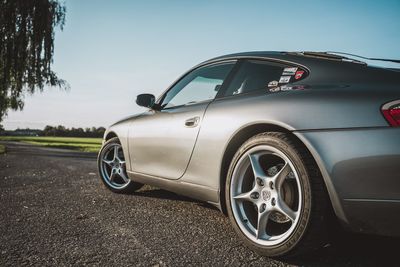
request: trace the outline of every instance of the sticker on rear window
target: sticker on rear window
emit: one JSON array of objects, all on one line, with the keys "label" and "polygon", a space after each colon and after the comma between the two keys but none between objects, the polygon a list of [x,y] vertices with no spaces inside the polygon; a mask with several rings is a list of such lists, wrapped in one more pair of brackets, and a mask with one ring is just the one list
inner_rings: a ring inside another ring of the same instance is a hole
[{"label": "sticker on rear window", "polygon": [[296,67],[287,67],[289,68],[284,68],[283,74],[281,75],[294,75],[296,72],[298,68]]},{"label": "sticker on rear window", "polygon": [[270,87],[274,87],[278,86],[278,81],[277,81],[273,80],[275,81],[270,81],[268,84],[269,89]]},{"label": "sticker on rear window", "polygon": [[281,90],[279,86],[278,87],[274,87],[269,89],[270,92],[279,92]]},{"label": "sticker on rear window", "polygon": [[285,85],[283,85],[280,87],[281,91],[289,91],[293,89],[293,87],[291,86]]},{"label": "sticker on rear window", "polygon": [[280,83],[289,83],[291,76],[281,76],[279,82]]},{"label": "sticker on rear window", "polygon": [[304,85],[297,85],[293,86],[289,85],[281,85],[281,86],[270,88],[269,87],[269,92],[274,92],[272,93],[279,92],[289,91],[296,90],[304,90],[308,87]]},{"label": "sticker on rear window", "polygon": [[295,79],[297,80],[301,78],[303,76],[304,72],[303,70],[300,70],[296,72],[295,75]]}]

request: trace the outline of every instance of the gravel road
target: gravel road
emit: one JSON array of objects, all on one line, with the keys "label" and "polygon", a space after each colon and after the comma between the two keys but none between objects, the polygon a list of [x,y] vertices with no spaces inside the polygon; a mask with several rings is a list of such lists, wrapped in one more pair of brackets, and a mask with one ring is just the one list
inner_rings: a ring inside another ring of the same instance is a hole
[{"label": "gravel road", "polygon": [[96,155],[65,150],[45,148],[26,144],[10,142],[6,144],[8,152],[0,157],[0,266],[43,265],[91,265],[112,266],[119,265],[156,266],[239,266],[243,265],[248,266],[262,265],[267,266],[376,266],[399,265],[400,239],[383,238],[343,234],[339,242],[306,257],[285,261],[280,261],[258,256],[241,245],[230,226],[227,218],[212,206],[159,189],[146,186],[133,195],[119,195],[106,190],[97,176]]}]

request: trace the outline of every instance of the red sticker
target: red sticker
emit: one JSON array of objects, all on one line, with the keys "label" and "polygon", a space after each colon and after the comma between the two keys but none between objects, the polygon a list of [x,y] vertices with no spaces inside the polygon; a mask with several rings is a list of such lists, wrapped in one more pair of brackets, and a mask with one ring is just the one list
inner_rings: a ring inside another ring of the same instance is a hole
[{"label": "red sticker", "polygon": [[297,80],[301,78],[304,73],[304,71],[300,70],[298,71],[296,71],[295,76],[296,81]]}]

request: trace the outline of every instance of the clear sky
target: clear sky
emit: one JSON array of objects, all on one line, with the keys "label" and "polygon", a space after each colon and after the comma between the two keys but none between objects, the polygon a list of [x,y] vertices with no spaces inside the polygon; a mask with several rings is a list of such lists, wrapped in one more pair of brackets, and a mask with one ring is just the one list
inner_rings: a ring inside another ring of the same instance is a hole
[{"label": "clear sky", "polygon": [[3,123],[7,130],[19,127],[42,128],[46,125],[63,125],[70,127],[106,126],[121,118],[144,110],[133,103],[138,93],[151,93],[158,95],[180,75],[191,67],[202,61],[219,55],[237,52],[261,50],[292,51],[340,51],[375,57],[400,58],[400,1],[337,0],[333,1],[279,1],[210,1],[206,0],[192,1],[156,1],[150,0],[130,1],[66,0],[67,16],[64,31],[56,33],[54,68],[58,75],[69,82],[71,90],[67,92],[54,88],[46,88],[44,92],[26,97],[25,107],[23,111],[11,112]]}]

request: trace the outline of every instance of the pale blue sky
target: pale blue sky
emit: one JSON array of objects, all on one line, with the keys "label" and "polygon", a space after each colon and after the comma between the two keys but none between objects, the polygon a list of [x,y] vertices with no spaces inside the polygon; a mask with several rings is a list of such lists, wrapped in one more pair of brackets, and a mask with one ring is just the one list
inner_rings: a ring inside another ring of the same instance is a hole
[{"label": "pale blue sky", "polygon": [[64,125],[71,127],[107,126],[120,118],[144,110],[134,104],[136,95],[145,92],[159,94],[182,73],[197,63],[219,55],[237,52],[260,50],[295,51],[340,51],[375,57],[400,58],[400,1],[337,1],[278,1],[170,1],[111,1],[67,0],[67,21],[63,32],[57,32],[54,63],[54,70],[72,86],[68,93],[55,88],[46,89],[45,92],[26,97],[25,109],[21,112],[10,112],[4,123],[7,130],[21,127],[42,128],[46,125]]}]

